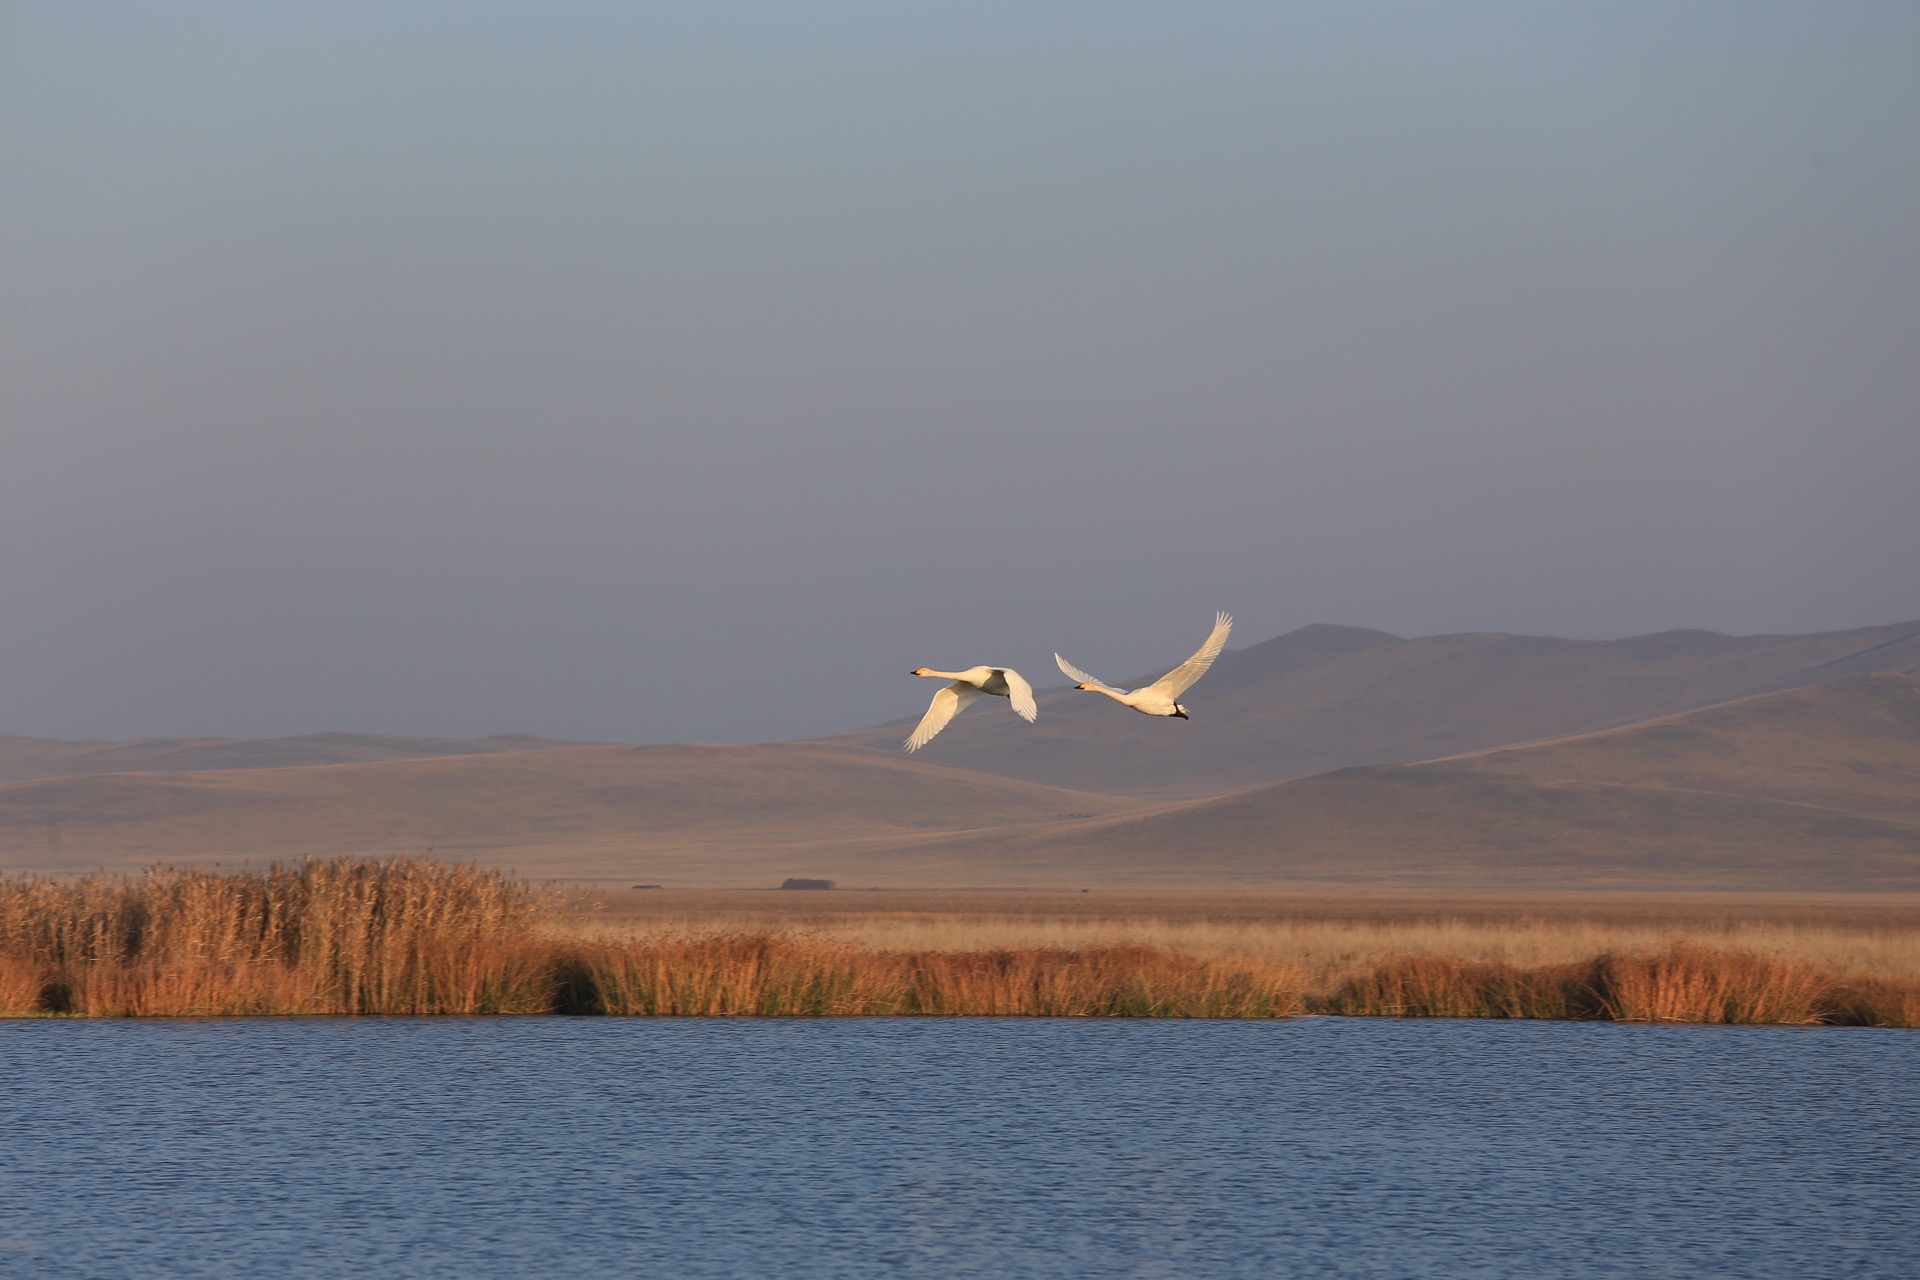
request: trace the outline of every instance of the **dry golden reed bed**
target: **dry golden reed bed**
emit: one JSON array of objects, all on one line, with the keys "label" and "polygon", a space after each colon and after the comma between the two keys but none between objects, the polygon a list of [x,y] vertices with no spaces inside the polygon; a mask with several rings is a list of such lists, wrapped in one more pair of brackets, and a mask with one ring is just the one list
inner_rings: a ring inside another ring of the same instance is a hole
[{"label": "dry golden reed bed", "polygon": [[[1309,904],[1151,913],[1151,902],[1098,907],[1068,899],[1001,909],[892,911],[760,897],[763,908],[652,898],[642,911],[596,910],[500,873],[417,860],[346,859],[236,872],[159,868],[138,876],[0,877],[0,1016],[137,1016],[550,1013],[737,1016],[876,1015],[1275,1017],[1314,1014],[1920,1026],[1920,982],[1911,912],[1816,919],[1679,926],[1649,910],[1610,923],[1603,911],[1474,920],[1470,912],[1424,917],[1390,905],[1320,910]],[[1626,942],[1572,955],[1547,943],[1557,933],[1567,945]]]}]

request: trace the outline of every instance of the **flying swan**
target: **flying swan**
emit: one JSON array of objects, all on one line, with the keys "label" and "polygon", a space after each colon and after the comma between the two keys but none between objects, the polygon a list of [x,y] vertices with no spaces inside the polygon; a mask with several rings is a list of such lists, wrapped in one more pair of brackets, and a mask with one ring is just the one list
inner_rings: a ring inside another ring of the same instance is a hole
[{"label": "flying swan", "polygon": [[904,745],[908,752],[915,752],[940,733],[959,711],[983,694],[1008,697],[1015,712],[1030,723],[1037,718],[1037,709],[1032,688],[1025,678],[1011,668],[980,665],[957,672],[942,671],[921,667],[910,673],[916,676],[947,679],[954,682],[936,692],[926,713]]},{"label": "flying swan", "polygon": [[1176,699],[1203,676],[1221,651],[1231,630],[1232,617],[1224,612],[1219,612],[1210,635],[1198,651],[1169,673],[1152,684],[1130,692],[1114,688],[1075,667],[1056,652],[1055,659],[1062,672],[1078,682],[1076,689],[1100,692],[1143,714],[1188,719],[1188,710]]}]

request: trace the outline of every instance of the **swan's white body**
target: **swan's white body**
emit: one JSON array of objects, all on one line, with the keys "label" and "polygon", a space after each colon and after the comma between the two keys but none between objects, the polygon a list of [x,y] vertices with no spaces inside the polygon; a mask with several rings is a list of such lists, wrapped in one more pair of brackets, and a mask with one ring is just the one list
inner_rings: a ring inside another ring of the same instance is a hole
[{"label": "swan's white body", "polygon": [[1056,652],[1056,662],[1063,673],[1078,682],[1076,689],[1100,692],[1143,714],[1166,717],[1189,718],[1188,710],[1178,702],[1179,696],[1205,674],[1224,647],[1232,626],[1232,617],[1221,611],[1207,640],[1191,657],[1153,684],[1131,691],[1117,689],[1076,668]]},{"label": "swan's white body", "polygon": [[923,667],[915,669],[911,674],[924,677],[949,679],[953,682],[935,694],[928,710],[904,745],[908,752],[917,751],[934,737],[968,704],[983,694],[1008,697],[1015,712],[1030,723],[1037,718],[1037,707],[1031,685],[1012,668],[980,665],[956,672],[941,671]]}]

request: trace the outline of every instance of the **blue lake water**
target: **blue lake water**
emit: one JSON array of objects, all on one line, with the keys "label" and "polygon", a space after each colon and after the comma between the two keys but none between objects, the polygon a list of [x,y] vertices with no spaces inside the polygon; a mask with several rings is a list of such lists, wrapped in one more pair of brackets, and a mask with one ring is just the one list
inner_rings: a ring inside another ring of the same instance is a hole
[{"label": "blue lake water", "polygon": [[1026,1020],[692,1020],[528,1019],[0,1021],[0,1276],[1481,1276],[1913,1276],[1920,1273],[1920,1032],[1852,1029],[1765,1029],[1317,1018],[1273,1023]]}]

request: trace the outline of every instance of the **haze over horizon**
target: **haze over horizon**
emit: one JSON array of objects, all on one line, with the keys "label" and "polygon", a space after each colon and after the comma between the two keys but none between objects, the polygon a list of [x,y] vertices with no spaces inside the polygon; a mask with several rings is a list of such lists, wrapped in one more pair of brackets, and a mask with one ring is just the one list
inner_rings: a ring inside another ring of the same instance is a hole
[{"label": "haze over horizon", "polygon": [[1235,613],[1234,649],[1319,621],[1414,636],[1481,630],[1605,639],[1688,627],[1740,634],[1837,630],[1920,618],[1920,360],[1920,8],[1896,4],[1307,6],[631,7],[347,3],[326,6],[17,4],[0,7],[0,380],[0,735],[267,737],[329,730],[455,736],[516,732],[619,742],[775,740],[847,730],[920,712],[933,686],[907,670],[1004,661],[1053,686],[1053,650],[1112,680],[1166,668],[1193,650],[1217,607]]}]

